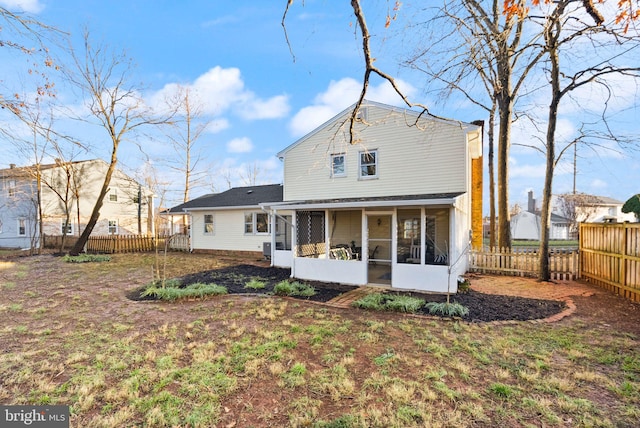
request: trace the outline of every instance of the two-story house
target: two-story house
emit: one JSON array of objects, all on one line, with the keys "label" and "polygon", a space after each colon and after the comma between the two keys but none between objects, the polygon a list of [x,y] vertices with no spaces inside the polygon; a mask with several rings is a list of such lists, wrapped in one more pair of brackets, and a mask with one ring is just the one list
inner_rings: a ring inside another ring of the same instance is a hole
[{"label": "two-story house", "polygon": [[367,101],[359,111],[354,133],[354,144],[349,143],[349,118],[354,107],[349,108],[280,152],[278,156],[284,163],[284,184],[241,188],[196,199],[171,210],[174,215],[185,211],[192,216],[191,238],[193,250],[258,250],[267,241],[273,266],[291,267],[291,275],[296,278],[358,285],[375,284],[397,288],[444,292],[457,290],[457,277],[467,270],[467,252],[473,239],[481,246],[482,235],[482,126],[437,118],[417,112]]},{"label": "two-story house", "polygon": [[[92,160],[69,162],[60,162],[23,167],[11,166],[5,169],[0,169],[0,247],[11,248],[33,248],[39,245],[41,223],[43,233],[49,235],[62,235],[65,231],[68,236],[79,236],[88,221],[103,183],[108,164],[102,160]],[[112,177],[110,188],[100,211],[100,218],[93,231],[92,235],[121,234],[144,234],[153,233],[153,193],[130,177],[116,169]]]}]

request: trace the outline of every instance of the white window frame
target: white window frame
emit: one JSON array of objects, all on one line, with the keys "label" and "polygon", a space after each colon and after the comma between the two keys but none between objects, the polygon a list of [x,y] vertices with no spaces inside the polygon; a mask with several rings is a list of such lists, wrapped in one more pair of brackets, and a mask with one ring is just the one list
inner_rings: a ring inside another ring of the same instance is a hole
[{"label": "white window frame", "polygon": [[[73,221],[70,221],[68,225],[65,226],[67,226],[67,230],[66,234],[67,236],[75,234],[74,233],[74,226]],[[61,222],[61,230],[60,228],[61,234],[64,234],[65,225],[65,221],[63,219]]]},{"label": "white window frame", "polygon": [[[331,176],[334,177],[344,177],[347,175],[346,166],[346,153],[334,153],[336,154],[331,154],[330,161],[331,159]],[[341,157],[342,159],[342,172],[336,172],[336,165],[335,160]]]},{"label": "white window frame", "polygon": [[[271,232],[271,223],[269,214],[261,212],[244,212],[244,235],[269,235]],[[266,215],[266,220],[267,232],[262,232],[258,231],[258,226],[257,217],[260,215]]]},{"label": "white window frame", "polygon": [[[379,158],[377,148],[372,150],[364,151],[359,152],[358,157],[358,171],[359,179],[365,180],[370,179],[374,179],[378,178],[379,174]],[[375,169],[375,174],[370,175],[368,174],[363,174],[363,168],[371,166],[372,164]],[[371,155],[375,158],[373,163],[363,163],[363,156],[371,156]]]},{"label": "white window frame", "polygon": [[[204,214],[203,217],[203,234],[208,235],[213,235],[214,233],[214,225],[215,223],[213,214]],[[211,222],[207,222],[207,217],[210,217]],[[210,230],[206,230],[209,228],[206,226],[210,226]]]},{"label": "white window frame", "polygon": [[110,189],[108,197],[109,197],[109,202],[118,202],[118,194],[117,189],[113,188],[111,189]]},{"label": "white window frame", "polygon": [[27,223],[26,218],[18,218],[17,221],[17,236],[27,236]]},{"label": "white window frame", "polygon": [[[118,233],[118,221],[116,220],[108,220],[108,234],[111,235],[117,235]],[[112,233],[112,229],[113,227],[113,231]],[[113,225],[111,224],[114,223]]]}]

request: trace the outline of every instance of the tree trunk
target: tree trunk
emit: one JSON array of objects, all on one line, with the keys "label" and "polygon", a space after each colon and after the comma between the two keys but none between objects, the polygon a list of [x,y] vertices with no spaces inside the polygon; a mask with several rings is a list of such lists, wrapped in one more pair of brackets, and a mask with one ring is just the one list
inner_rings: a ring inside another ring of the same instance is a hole
[{"label": "tree trunk", "polygon": [[89,220],[81,235],[74,246],[70,251],[70,255],[77,255],[84,250],[85,245],[99,218],[102,205],[109,188],[111,177],[115,169],[117,162],[117,152],[118,144],[114,143],[111,159],[102,187],[95,204]]},{"label": "tree trunk", "polygon": [[489,186],[490,225],[489,230],[489,247],[492,249],[496,247],[496,221],[495,198],[495,183],[494,160],[494,137],[495,115],[495,103],[489,115],[488,140],[488,164]]},{"label": "tree trunk", "polygon": [[564,12],[564,7],[562,3],[557,8],[553,15],[548,18],[550,21],[545,31],[545,36],[546,46],[548,50],[551,67],[550,74],[550,79],[552,95],[548,115],[548,123],[546,137],[546,161],[545,182],[543,192],[543,200],[541,216],[540,256],[539,280],[544,281],[550,281],[549,250],[549,233],[551,212],[550,207],[552,191],[553,177],[555,165],[555,133],[557,125],[557,120],[558,108],[561,97],[558,46],[558,39],[560,31],[558,17]]},{"label": "tree trunk", "polygon": [[511,120],[513,104],[510,98],[499,102],[500,106],[499,112],[500,122],[499,128],[498,147],[497,190],[498,196],[498,246],[501,248],[511,248],[510,217],[508,198],[508,161],[510,140]]}]

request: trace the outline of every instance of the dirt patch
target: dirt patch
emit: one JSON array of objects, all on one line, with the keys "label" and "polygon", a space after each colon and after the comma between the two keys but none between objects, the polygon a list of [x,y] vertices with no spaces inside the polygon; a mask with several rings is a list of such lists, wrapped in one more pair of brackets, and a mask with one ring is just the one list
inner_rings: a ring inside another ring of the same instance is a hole
[{"label": "dirt patch", "polygon": [[[452,296],[450,301],[460,303],[469,309],[469,313],[461,319],[472,322],[484,322],[510,320],[516,320],[520,321],[542,319],[557,314],[566,308],[565,303],[561,301],[537,299],[501,295],[487,294],[474,291],[463,292]],[[290,269],[260,266],[249,264],[240,264],[233,266],[189,274],[177,278],[183,286],[195,283],[213,283],[226,287],[229,294],[258,294],[271,295],[275,285],[281,281],[290,279]],[[321,302],[326,302],[358,287],[341,284],[313,281],[300,281],[314,287],[317,293],[310,297],[300,297],[300,299]],[[426,302],[446,302],[446,295],[438,294],[393,291],[393,294],[410,295],[422,299]],[[154,300],[154,296],[141,296],[144,286],[128,293],[127,297],[133,300]],[[245,288],[245,284],[254,278],[265,283],[265,287],[260,289]],[[423,307],[419,313],[429,315],[428,310]]]}]

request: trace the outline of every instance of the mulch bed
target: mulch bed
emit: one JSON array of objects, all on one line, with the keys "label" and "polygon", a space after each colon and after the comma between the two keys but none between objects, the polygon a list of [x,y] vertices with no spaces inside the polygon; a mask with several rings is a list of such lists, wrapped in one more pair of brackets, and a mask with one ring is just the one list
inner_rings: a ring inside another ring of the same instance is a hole
[{"label": "mulch bed", "polygon": [[[522,321],[546,318],[556,314],[565,309],[565,303],[559,301],[534,299],[512,296],[487,294],[471,291],[460,293],[451,296],[451,302],[458,302],[469,309],[469,314],[462,318],[467,321],[474,322],[481,322],[511,320],[517,320]],[[184,286],[197,282],[206,283],[214,283],[226,287],[229,294],[273,294],[273,288],[279,281],[290,279],[290,269],[257,266],[249,264],[243,264],[221,269],[211,270],[188,275],[178,278]],[[311,281],[300,281],[314,287],[317,293],[313,296],[300,299],[321,302],[326,302],[357,287],[342,284]],[[409,295],[423,299],[427,302],[446,302],[446,295],[441,294],[391,291],[391,293]],[[155,297],[144,297],[140,295],[144,287],[128,292],[127,297],[133,300],[155,300]],[[253,278],[266,282],[265,288],[256,290],[245,288],[245,284]],[[419,313],[429,315],[427,308],[422,308]]]}]

